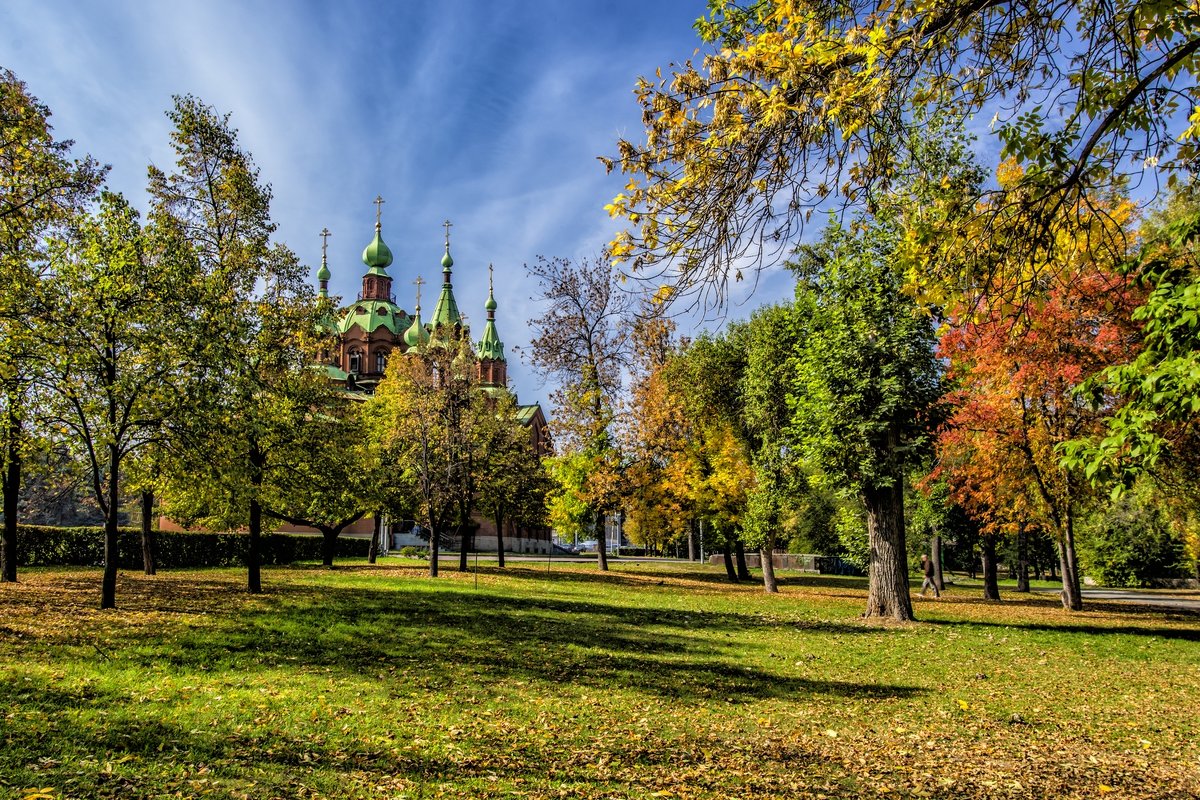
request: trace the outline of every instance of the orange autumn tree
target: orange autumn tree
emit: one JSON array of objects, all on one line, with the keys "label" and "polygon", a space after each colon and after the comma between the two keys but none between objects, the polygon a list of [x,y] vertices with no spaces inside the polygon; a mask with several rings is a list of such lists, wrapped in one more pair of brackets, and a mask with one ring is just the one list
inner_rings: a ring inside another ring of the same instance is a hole
[{"label": "orange autumn tree", "polygon": [[1018,317],[1002,306],[989,306],[984,299],[956,315],[957,322],[943,331],[939,354],[948,361],[950,376],[956,383],[956,409],[939,438],[939,469],[950,483],[953,498],[978,522],[985,537],[1004,536],[1027,524],[1050,532],[1057,542],[1063,585],[1063,605],[1072,610],[1082,609],[1074,534],[1080,512],[1091,496],[1084,475],[1061,468],[1061,444],[1101,429],[1104,417],[1074,392],[1079,383],[1108,365],[1127,359],[1137,346],[1139,331],[1129,316],[1140,301],[1136,288],[1115,270],[1095,261],[1081,241],[1070,259],[1058,265],[1056,281]]},{"label": "orange autumn tree", "polygon": [[675,337],[675,323],[664,315],[663,305],[651,303],[643,308],[632,328],[633,371],[630,402],[621,433],[630,461],[626,469],[628,492],[624,504],[626,533],[632,542],[657,550],[669,542],[687,537],[690,557],[695,558],[695,541],[691,534],[695,506],[690,496],[684,467],[686,446],[694,437],[679,393],[668,378],[668,363],[680,352]]}]

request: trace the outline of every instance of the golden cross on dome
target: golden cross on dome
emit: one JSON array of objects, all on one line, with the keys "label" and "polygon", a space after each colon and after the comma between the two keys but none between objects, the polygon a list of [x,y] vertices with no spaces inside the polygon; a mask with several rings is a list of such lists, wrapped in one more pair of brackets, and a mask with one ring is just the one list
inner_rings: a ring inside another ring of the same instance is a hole
[{"label": "golden cross on dome", "polygon": [[489,295],[493,294],[493,266],[490,262],[488,266],[489,274]]},{"label": "golden cross on dome", "polygon": [[427,282],[419,275],[412,283],[417,286],[416,303],[416,309],[419,313],[420,307],[421,286]]},{"label": "golden cross on dome", "polygon": [[377,198],[373,201],[377,207],[377,216],[376,225],[377,227],[381,225],[381,213],[382,205],[385,201],[381,195],[377,195]]},{"label": "golden cross on dome", "polygon": [[453,225],[449,220],[445,220],[443,224],[445,231],[445,239],[446,247],[449,248],[450,238],[450,229]]},{"label": "golden cross on dome", "polygon": [[327,255],[327,242],[328,238],[331,234],[327,227],[321,231],[320,235],[323,239],[322,250],[322,258],[325,262]]}]

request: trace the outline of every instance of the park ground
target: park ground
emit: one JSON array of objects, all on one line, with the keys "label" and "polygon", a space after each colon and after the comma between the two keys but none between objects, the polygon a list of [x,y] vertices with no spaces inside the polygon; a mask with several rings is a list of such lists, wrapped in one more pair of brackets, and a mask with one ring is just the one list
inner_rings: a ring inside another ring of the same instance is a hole
[{"label": "park ground", "polygon": [[975,587],[952,587],[941,600],[914,598],[919,622],[901,625],[862,620],[864,580],[783,574],[780,596],[767,596],[757,584],[728,585],[718,567],[619,563],[606,575],[584,565],[523,563],[428,579],[422,563],[391,559],[376,566],[351,562],[330,571],[307,565],[266,569],[262,596],[244,594],[244,572],[228,569],[121,575],[117,611],[98,611],[99,569],[26,569],[17,584],[0,585],[0,798],[430,798],[434,797],[757,798],[921,797],[970,798],[1195,798],[1200,794],[1200,616],[1191,610],[1093,602],[1081,613],[1065,613],[1054,596],[1007,593],[1004,603],[984,603]]}]

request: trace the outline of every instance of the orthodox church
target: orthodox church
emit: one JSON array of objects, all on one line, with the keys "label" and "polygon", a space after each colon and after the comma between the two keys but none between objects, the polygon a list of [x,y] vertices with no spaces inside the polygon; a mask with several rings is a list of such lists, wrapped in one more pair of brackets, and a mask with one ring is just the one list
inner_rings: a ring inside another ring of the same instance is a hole
[{"label": "orthodox church", "polygon": [[[344,305],[330,322],[337,339],[332,350],[321,354],[323,365],[331,380],[354,392],[371,393],[383,377],[389,359],[428,343],[433,330],[453,330],[456,337],[471,335],[455,299],[452,281],[453,259],[450,252],[450,222],[446,222],[445,252],[441,260],[442,284],[433,313],[427,322],[422,319],[420,289],[425,282],[419,275],[413,282],[416,286],[416,304],[411,315],[398,305],[392,290],[393,276],[387,271],[395,259],[382,237],[381,210],[382,198],[376,197],[377,210],[374,237],[363,251],[362,259],[366,267],[357,299]],[[497,303],[494,296],[489,265],[489,294],[485,303],[486,319],[482,338],[474,345],[478,383],[484,388],[507,388],[507,362],[496,324]],[[539,453],[549,453],[547,423],[540,404],[519,405],[518,420],[530,432],[531,444]],[[517,530],[505,530],[505,549],[520,552],[550,552],[549,530]],[[476,519],[480,526],[475,535],[475,550],[495,550],[497,538],[491,520]],[[323,230],[322,264],[317,275],[320,297],[328,297],[328,282],[332,276],[328,265],[327,246],[329,231]],[[424,544],[423,540],[393,530],[391,545]],[[365,519],[348,530],[353,533],[364,527],[369,533],[370,521]]]}]

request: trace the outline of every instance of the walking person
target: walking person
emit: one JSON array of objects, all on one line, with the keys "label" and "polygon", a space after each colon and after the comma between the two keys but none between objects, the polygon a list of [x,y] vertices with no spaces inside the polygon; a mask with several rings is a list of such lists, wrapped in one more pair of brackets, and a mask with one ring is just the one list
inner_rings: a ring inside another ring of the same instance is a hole
[{"label": "walking person", "polygon": [[935,573],[935,567],[933,562],[927,555],[922,554],[921,559],[924,576],[920,595],[925,597],[927,589],[933,588],[935,598],[940,598],[940,593],[938,588],[934,579]]}]

